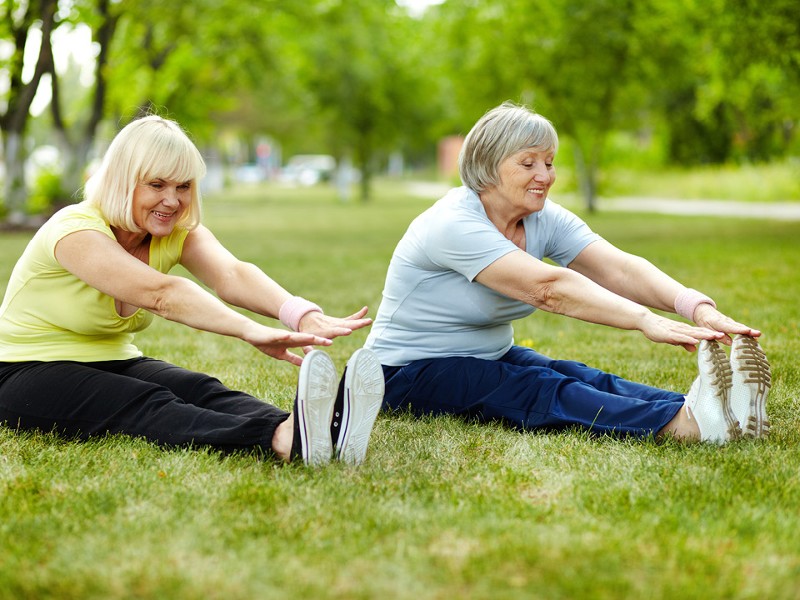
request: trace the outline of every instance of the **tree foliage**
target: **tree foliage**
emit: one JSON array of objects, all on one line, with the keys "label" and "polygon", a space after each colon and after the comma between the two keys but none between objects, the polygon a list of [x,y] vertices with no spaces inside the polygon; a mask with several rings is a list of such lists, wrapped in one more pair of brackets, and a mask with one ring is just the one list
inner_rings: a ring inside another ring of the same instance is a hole
[{"label": "tree foliage", "polygon": [[576,164],[590,209],[594,207],[598,172],[607,135],[615,127],[625,123],[629,116],[626,90],[634,84],[632,64],[634,60],[636,2],[619,0],[553,0],[532,10],[526,0],[500,0],[490,3],[479,3],[468,0],[451,0],[442,8],[442,15],[449,21],[451,44],[462,51],[452,55],[454,66],[464,53],[468,62],[461,67],[463,91],[458,95],[469,97],[472,105],[477,97],[484,108],[508,98],[528,104],[552,120],[560,132],[572,138]]},{"label": "tree foliage", "polygon": [[429,99],[421,99],[427,74],[419,52],[415,51],[413,22],[396,5],[393,0],[340,0],[317,3],[312,13],[304,15],[309,25],[301,38],[305,55],[303,74],[316,108],[312,118],[320,119],[326,126],[328,146],[340,157],[352,154],[355,163],[361,172],[361,198],[369,199],[370,182],[380,157],[402,146],[408,133],[423,130],[433,102]]},{"label": "tree foliage", "polygon": [[[551,119],[569,144],[589,208],[593,207],[612,134],[624,132],[663,144],[665,161],[680,164],[770,160],[797,151],[800,80],[800,4],[793,0],[775,0],[767,5],[748,0],[558,0],[532,5],[526,0],[447,0],[416,19],[389,0],[265,0],[256,4],[224,0],[194,0],[165,7],[155,0],[7,0],[0,11],[0,120],[6,176],[2,204],[7,212],[20,212],[25,202],[24,162],[31,101],[41,85],[50,85],[52,101],[46,118],[67,162],[65,188],[75,188],[95,143],[138,114],[152,110],[178,120],[207,148],[220,144],[222,133],[252,142],[268,135],[291,152],[323,152],[353,158],[362,173],[362,198],[368,198],[371,178],[392,152],[426,154],[441,135],[465,132],[483,112],[509,98],[529,105]],[[91,30],[96,56],[93,85],[78,93],[73,72],[56,72],[52,43],[53,31],[82,24]],[[32,42],[42,33],[38,49]]]}]

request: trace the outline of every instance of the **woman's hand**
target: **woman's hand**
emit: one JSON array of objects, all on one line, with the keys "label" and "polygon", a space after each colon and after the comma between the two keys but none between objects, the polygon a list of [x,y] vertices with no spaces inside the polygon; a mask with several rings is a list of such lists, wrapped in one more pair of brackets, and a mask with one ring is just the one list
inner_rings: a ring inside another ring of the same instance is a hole
[{"label": "woman's hand", "polygon": [[267,327],[253,322],[252,327],[245,332],[242,338],[263,353],[271,357],[289,362],[294,365],[298,366],[302,364],[302,357],[288,350],[291,348],[302,348],[305,354],[311,351],[313,346],[328,346],[332,344],[332,340],[309,333],[298,333]]},{"label": "woman's hand", "polygon": [[701,340],[705,339],[709,340],[722,338],[724,334],[716,330],[710,328],[694,326],[686,323],[674,320],[649,312],[645,317],[640,330],[649,340],[656,342],[682,346],[686,351],[694,352]]},{"label": "woman's hand", "polygon": [[350,335],[353,331],[370,325],[372,322],[372,318],[364,318],[368,310],[366,306],[353,314],[343,318],[332,317],[316,311],[307,313],[300,321],[300,331],[307,333],[312,333],[316,335],[331,339],[341,336],[345,336]]},{"label": "woman's hand", "polygon": [[698,326],[707,328],[723,334],[720,338],[720,341],[729,346],[732,342],[731,335],[740,334],[753,337],[758,337],[762,334],[759,330],[753,329],[728,317],[709,304],[704,303],[698,305],[694,313],[694,321]]}]

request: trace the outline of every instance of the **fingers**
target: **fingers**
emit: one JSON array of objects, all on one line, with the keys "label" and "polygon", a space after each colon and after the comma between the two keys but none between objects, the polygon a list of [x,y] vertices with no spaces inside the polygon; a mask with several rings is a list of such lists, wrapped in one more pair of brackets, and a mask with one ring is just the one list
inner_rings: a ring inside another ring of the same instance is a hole
[{"label": "fingers", "polygon": [[708,327],[687,325],[681,322],[669,320],[670,328],[677,334],[694,340],[690,343],[698,344],[700,340],[705,339],[709,340],[718,339],[724,336],[724,333]]},{"label": "fingers", "polygon": [[327,337],[323,337],[313,334],[306,334],[294,333],[289,335],[289,339],[278,343],[287,347],[300,348],[315,346],[329,346],[332,344],[332,340]]},{"label": "fingers", "polygon": [[341,321],[341,323],[336,325],[332,324],[328,327],[318,332],[331,338],[351,335],[353,331],[367,326],[371,324],[371,319],[363,319],[355,321],[346,321],[337,319],[337,321]]},{"label": "fingers", "polygon": [[349,328],[345,327],[335,327],[330,330],[329,334],[331,338],[351,335],[353,330]]},{"label": "fingers", "polygon": [[718,339],[725,335],[721,332],[705,327],[692,325],[663,317],[656,317],[652,322],[653,327],[649,328],[649,332],[644,332],[647,337],[653,341],[679,346],[690,352],[694,352],[701,340],[707,340]]},{"label": "fingers", "polygon": [[356,313],[345,318],[340,318],[328,316],[317,312],[310,313],[302,318],[301,325],[301,331],[313,332],[330,338],[349,335],[355,330],[372,325],[372,319],[368,318],[362,318],[366,312],[366,306]]},{"label": "fingers", "polygon": [[351,330],[361,329],[362,328],[371,325],[373,319],[369,318],[362,319],[360,318],[356,319],[349,318],[341,320],[344,322],[343,325]]},{"label": "fingers", "polygon": [[736,321],[714,309],[711,315],[699,320],[697,324],[726,334],[721,339],[722,343],[731,344],[731,335],[738,334],[754,337],[761,337],[761,331],[752,328],[742,323]]},{"label": "fingers", "polygon": [[[304,353],[308,353],[315,346],[329,346],[333,343],[331,339],[311,334],[284,332],[282,334],[263,340],[259,340],[251,343],[262,352],[276,358],[283,359],[284,354],[289,354],[288,348],[301,348]],[[303,360],[298,357],[298,360]]]},{"label": "fingers", "polygon": [[686,351],[691,353],[696,351],[702,339],[715,339],[702,336],[692,337],[694,336],[679,336],[683,339],[677,339],[671,343],[674,345],[682,347]]},{"label": "fingers", "polygon": [[300,356],[288,351],[285,351],[282,356],[275,357],[284,360],[296,366],[301,366],[303,360]]},{"label": "fingers", "polygon": [[345,320],[356,320],[361,319],[366,315],[368,311],[368,307],[364,306],[357,312],[347,317],[345,317]]},{"label": "fingers", "polygon": [[680,328],[685,324],[675,321],[669,321],[678,324],[678,330],[674,331],[677,334],[673,343],[682,347],[689,352],[695,352],[701,340],[718,340],[724,342],[725,334],[721,332],[705,327],[699,327],[689,326],[688,331]]}]

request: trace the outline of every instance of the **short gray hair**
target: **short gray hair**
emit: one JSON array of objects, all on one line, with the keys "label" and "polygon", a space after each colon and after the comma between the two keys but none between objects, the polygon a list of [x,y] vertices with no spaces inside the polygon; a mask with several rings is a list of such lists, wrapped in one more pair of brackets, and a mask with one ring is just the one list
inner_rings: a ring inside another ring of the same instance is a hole
[{"label": "short gray hair", "polygon": [[458,158],[459,174],[464,185],[478,193],[499,184],[498,167],[503,160],[516,153],[529,148],[545,151],[558,151],[558,137],[555,129],[550,121],[526,107],[508,101],[489,111],[475,124],[466,137]]},{"label": "short gray hair", "polygon": [[100,208],[110,225],[132,232],[140,232],[133,219],[132,208],[133,193],[137,184],[154,179],[174,180],[184,182],[191,181],[191,203],[178,222],[177,226],[192,230],[201,222],[201,198],[198,182],[206,174],[206,166],[200,153],[178,123],[155,115],[149,115],[131,122],[118,133],[110,145],[97,172],[93,174],[85,184],[84,195],[87,202]]}]

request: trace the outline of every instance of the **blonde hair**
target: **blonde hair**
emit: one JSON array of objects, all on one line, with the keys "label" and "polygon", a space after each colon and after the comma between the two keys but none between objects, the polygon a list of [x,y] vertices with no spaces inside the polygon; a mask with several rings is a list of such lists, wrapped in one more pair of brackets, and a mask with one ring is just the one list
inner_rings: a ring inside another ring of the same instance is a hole
[{"label": "blonde hair", "polygon": [[124,127],[113,139],[98,169],[85,184],[84,195],[86,202],[100,209],[111,225],[130,232],[140,232],[133,219],[132,206],[133,193],[138,184],[157,179],[185,182],[191,182],[191,203],[181,216],[176,226],[191,230],[198,226],[201,219],[201,198],[198,182],[206,173],[206,166],[199,151],[180,126],[175,122],[156,115],[150,115],[133,121]]},{"label": "blonde hair", "polygon": [[489,111],[475,124],[466,137],[458,158],[459,174],[464,185],[478,193],[499,184],[499,166],[502,161],[520,151],[531,148],[539,150],[556,152],[558,148],[558,136],[554,127],[550,121],[526,107],[508,101]]}]

